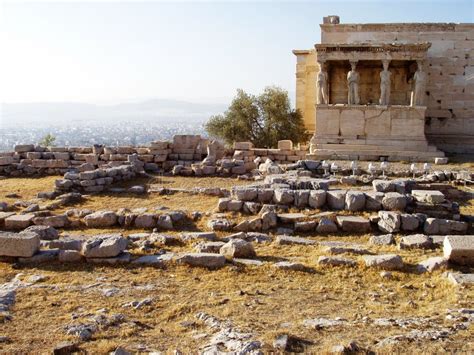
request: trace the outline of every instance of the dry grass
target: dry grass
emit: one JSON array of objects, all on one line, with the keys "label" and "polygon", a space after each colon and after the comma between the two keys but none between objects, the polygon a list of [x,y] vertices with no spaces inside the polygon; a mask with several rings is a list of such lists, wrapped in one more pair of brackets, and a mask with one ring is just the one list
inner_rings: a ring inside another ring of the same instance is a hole
[{"label": "dry grass", "polygon": [[[51,191],[54,187],[54,181],[59,178],[56,176],[46,176],[48,177],[32,178],[11,178],[0,180],[0,200],[12,203],[13,202],[19,199],[27,200],[31,199],[36,198],[36,193],[44,191]],[[6,195],[13,193],[19,194],[20,198],[7,198]]]},{"label": "dry grass", "polygon": [[[410,331],[393,327],[376,327],[369,324],[354,327],[344,326],[316,331],[302,326],[303,319],[319,317],[342,317],[350,321],[366,316],[372,319],[382,317],[397,318],[434,316],[434,322],[445,323],[444,313],[447,308],[472,307],[473,293],[468,290],[459,292],[438,272],[428,276],[422,276],[409,272],[394,272],[394,280],[382,280],[378,271],[364,268],[323,268],[316,266],[317,257],[322,254],[319,247],[271,245],[256,245],[257,255],[268,262],[281,259],[297,260],[313,268],[312,272],[286,272],[273,269],[269,264],[259,268],[242,268],[229,266],[216,271],[172,265],[165,270],[148,267],[105,267],[86,265],[69,266],[57,264],[13,270],[10,264],[0,264],[0,270],[4,280],[19,272],[27,274],[43,274],[49,278],[40,287],[20,290],[13,310],[14,320],[2,325],[2,334],[11,337],[13,343],[0,346],[2,353],[17,353],[46,351],[60,341],[74,339],[64,334],[63,326],[72,322],[70,314],[94,314],[98,309],[107,308],[108,314],[123,313],[131,323],[98,331],[91,342],[83,343],[81,347],[93,353],[105,353],[122,344],[131,350],[139,344],[145,344],[148,348],[163,351],[178,349],[187,353],[193,352],[208,339],[196,339],[195,334],[211,332],[198,323],[189,328],[182,326],[183,321],[195,321],[194,315],[200,310],[230,321],[241,329],[252,331],[269,346],[277,334],[287,333],[312,341],[308,351],[321,351],[335,344],[347,342],[354,339],[361,345],[372,348],[375,341],[387,336]],[[473,350],[468,330],[457,333],[447,342],[430,342],[404,344],[394,350],[400,352],[417,352],[420,346],[429,353]],[[137,310],[121,307],[124,303],[154,296],[153,305]],[[413,263],[437,252],[401,251],[402,255],[408,263]],[[101,288],[119,287],[120,293],[112,297],[102,296]],[[342,238],[349,241],[366,241],[368,236]],[[385,247],[374,251],[395,252],[394,247]],[[102,285],[81,290],[81,287],[97,283]],[[153,285],[153,291],[139,288],[147,285]],[[313,237],[317,240],[338,238],[334,237]],[[88,317],[80,317],[76,322],[85,321]],[[178,249],[192,249],[191,244]]]},{"label": "dry grass", "polygon": [[[393,280],[382,279],[378,270],[364,268],[362,264],[355,268],[324,268],[316,265],[318,257],[324,254],[319,246],[278,246],[274,244],[255,244],[257,256],[267,263],[261,267],[238,267],[229,265],[219,270],[214,271],[171,264],[164,270],[152,267],[115,266],[102,266],[86,264],[66,265],[57,263],[40,265],[20,266],[0,262],[0,282],[8,282],[18,273],[46,275],[47,279],[36,286],[18,290],[15,305],[12,310],[13,320],[1,324],[0,335],[11,337],[12,343],[0,344],[0,352],[10,354],[49,353],[54,345],[65,340],[76,340],[64,333],[64,325],[85,322],[100,309],[107,309],[108,314],[121,313],[127,317],[127,323],[98,331],[91,341],[80,344],[81,348],[91,353],[105,354],[121,345],[135,352],[139,345],[145,345],[147,349],[168,352],[178,349],[185,353],[195,353],[210,337],[199,335],[213,332],[198,322],[187,327],[182,324],[186,321],[196,321],[195,314],[202,311],[231,322],[243,330],[255,332],[257,338],[264,341],[266,352],[270,352],[275,335],[285,333],[300,337],[311,342],[306,352],[322,353],[334,345],[355,340],[363,347],[377,350],[374,342],[388,336],[407,333],[411,330],[394,327],[377,327],[369,323],[360,323],[356,326],[340,326],[323,330],[312,330],[301,325],[304,319],[320,317],[341,317],[350,321],[359,320],[363,317],[382,318],[433,317],[432,323],[451,325],[445,317],[446,309],[473,308],[474,293],[472,289],[457,288],[448,282],[441,272],[425,275],[414,274],[414,264],[431,256],[440,255],[441,251],[398,250],[395,246],[369,247],[373,253],[399,253],[408,265],[404,272],[393,272]],[[208,212],[216,207],[217,197],[179,193],[171,196],[150,195],[145,197],[108,194],[90,196],[74,208],[110,209],[165,206],[171,209]],[[412,343],[401,343],[393,348],[381,349],[381,353],[426,353],[459,352],[470,353],[474,352],[471,328],[458,332],[445,341],[426,340]],[[0,180],[0,199],[17,188],[23,199],[34,197],[37,192],[51,190],[55,177],[37,179],[14,179]],[[232,179],[166,177],[159,183],[169,187],[229,187],[242,182]],[[275,269],[270,264],[280,260],[300,261],[309,267],[309,272],[287,272]],[[366,244],[370,235],[319,236],[312,234],[305,234],[309,238],[317,241],[328,240],[339,240]],[[94,229],[65,231],[72,234],[95,234],[107,232],[120,232],[126,235],[144,230],[125,230],[117,228],[108,230]],[[122,304],[152,296],[154,303],[141,309],[123,308]],[[165,248],[170,252],[193,251],[192,243]],[[121,291],[113,297],[105,297],[101,291],[115,286]],[[123,184],[156,184],[158,180],[140,180]],[[472,213],[473,201],[468,199],[463,206],[464,210]],[[206,218],[195,225],[197,229],[206,230]],[[229,214],[235,220],[240,220],[243,216]],[[77,319],[72,319],[73,314],[79,315]],[[463,272],[474,272],[463,268]]]}]

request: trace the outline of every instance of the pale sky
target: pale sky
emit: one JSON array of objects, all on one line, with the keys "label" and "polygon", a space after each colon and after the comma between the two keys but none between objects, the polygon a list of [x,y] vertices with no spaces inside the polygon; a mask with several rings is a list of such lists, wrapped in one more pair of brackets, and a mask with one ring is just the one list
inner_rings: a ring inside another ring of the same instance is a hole
[{"label": "pale sky", "polygon": [[256,94],[268,85],[277,85],[294,93],[295,83],[295,59],[291,49],[309,49],[320,40],[319,25],[325,15],[340,15],[341,23],[390,22],[474,22],[474,1],[324,1],[289,2],[263,1],[228,2],[220,1],[206,2],[118,1],[57,1],[53,2],[0,0],[0,102],[39,102],[43,101],[108,102],[152,98],[171,98],[195,101],[227,100],[234,95],[237,87]]}]

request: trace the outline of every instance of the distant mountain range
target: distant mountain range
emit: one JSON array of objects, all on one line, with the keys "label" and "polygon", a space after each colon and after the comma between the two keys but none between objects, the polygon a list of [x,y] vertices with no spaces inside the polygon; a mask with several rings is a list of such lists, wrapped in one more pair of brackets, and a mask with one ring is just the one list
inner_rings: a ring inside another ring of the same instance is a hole
[{"label": "distant mountain range", "polygon": [[212,115],[225,111],[228,105],[221,103],[199,103],[168,99],[151,99],[146,101],[103,105],[97,104],[62,102],[32,103],[11,103],[1,104],[0,111],[0,128],[30,125],[62,125],[95,123],[99,124],[114,124],[119,122],[123,123],[133,121],[160,123],[173,122],[194,123],[206,121]]}]

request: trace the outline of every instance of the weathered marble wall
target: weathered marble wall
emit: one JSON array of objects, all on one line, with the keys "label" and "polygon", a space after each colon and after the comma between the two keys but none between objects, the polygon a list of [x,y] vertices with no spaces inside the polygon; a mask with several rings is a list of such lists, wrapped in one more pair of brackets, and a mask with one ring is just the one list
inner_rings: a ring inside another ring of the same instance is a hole
[{"label": "weathered marble wall", "polygon": [[[321,43],[412,43],[429,42],[433,45],[428,49],[428,62],[425,66],[428,74],[427,96],[426,100],[428,109],[425,130],[428,140],[433,143],[439,148],[448,152],[474,152],[474,24],[408,24],[321,24]],[[297,107],[302,111],[309,130],[313,131],[314,112],[315,96],[302,89],[306,87],[313,91],[315,90],[315,77],[317,73],[314,69],[318,70],[313,49],[306,54],[294,51],[298,58],[297,71]]]}]

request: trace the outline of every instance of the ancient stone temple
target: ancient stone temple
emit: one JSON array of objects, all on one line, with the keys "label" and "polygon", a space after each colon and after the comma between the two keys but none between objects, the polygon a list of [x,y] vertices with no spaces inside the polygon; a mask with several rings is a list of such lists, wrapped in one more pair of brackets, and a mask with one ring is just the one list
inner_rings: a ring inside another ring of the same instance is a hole
[{"label": "ancient stone temple", "polygon": [[414,161],[427,160],[444,156],[444,152],[474,153],[474,24],[340,24],[338,16],[327,16],[321,26],[321,43],[315,44],[314,49],[292,51],[297,56],[296,107],[302,111],[307,129],[314,134],[311,140],[311,153],[319,158],[410,160]]}]

